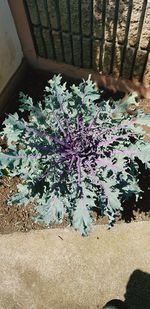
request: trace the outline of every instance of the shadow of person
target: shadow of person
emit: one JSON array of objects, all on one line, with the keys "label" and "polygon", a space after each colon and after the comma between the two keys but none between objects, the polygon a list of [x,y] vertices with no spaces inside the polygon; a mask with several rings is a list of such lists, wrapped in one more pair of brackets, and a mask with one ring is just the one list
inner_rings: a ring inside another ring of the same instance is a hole
[{"label": "shadow of person", "polygon": [[106,304],[105,305],[102,309],[127,309],[127,308],[123,301],[122,301],[118,299],[114,299],[110,301]]},{"label": "shadow of person", "polygon": [[125,303],[128,309],[150,309],[150,274],[144,272],[140,270],[135,270],[130,277],[129,280],[127,284],[125,296]]}]

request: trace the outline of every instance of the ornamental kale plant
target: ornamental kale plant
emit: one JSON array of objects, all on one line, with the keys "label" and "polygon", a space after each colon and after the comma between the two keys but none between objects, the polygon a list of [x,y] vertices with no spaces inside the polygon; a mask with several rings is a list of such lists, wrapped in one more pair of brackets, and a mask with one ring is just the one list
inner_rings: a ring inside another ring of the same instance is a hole
[{"label": "ornamental kale plant", "polygon": [[15,113],[8,116],[3,123],[5,126],[0,136],[7,139],[8,150],[4,152],[1,147],[0,162],[0,170],[8,168],[10,176],[20,175],[24,183],[17,186],[18,192],[7,201],[8,205],[16,204],[21,205],[30,202],[34,203],[35,208],[38,213],[36,220],[44,221],[48,225],[61,223],[65,215],[69,218],[71,225],[83,235],[88,235],[92,222],[92,209],[98,208],[100,213],[108,216],[110,227],[115,220],[116,215],[122,210],[122,203],[132,195],[136,195],[136,201],[140,196],[141,191],[138,179],[139,167],[137,158],[149,168],[150,164],[150,142],[144,142],[145,131],[141,125],[150,125],[150,115],[146,115],[143,110],[137,109],[136,114],[132,115],[126,113],[131,104],[137,106],[135,93],[130,93],[126,100],[120,100],[116,102],[104,101],[100,99],[101,93],[92,82],[90,78],[86,81],[85,80],[78,86],[73,85],[68,91],[65,83],[61,85],[61,75],[53,76],[45,90],[44,100],[35,105],[30,97],[21,93],[21,105],[19,111],[29,111],[29,121],[26,121]]}]

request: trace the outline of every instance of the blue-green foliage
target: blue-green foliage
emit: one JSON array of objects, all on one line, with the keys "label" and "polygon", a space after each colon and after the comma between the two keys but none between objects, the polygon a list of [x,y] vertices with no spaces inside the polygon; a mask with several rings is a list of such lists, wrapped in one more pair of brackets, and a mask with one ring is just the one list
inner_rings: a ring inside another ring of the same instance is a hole
[{"label": "blue-green foliage", "polygon": [[66,83],[61,84],[61,76],[58,75],[48,82],[49,84],[45,89],[44,101],[34,105],[31,98],[21,93],[21,103],[20,111],[28,110],[30,117],[29,122],[19,118],[18,114],[8,115],[4,122],[5,127],[0,136],[7,139],[8,150],[4,153],[1,148],[0,161],[0,170],[5,170],[7,166],[10,176],[20,175],[25,182],[17,186],[18,192],[7,201],[8,205],[16,204],[25,205],[29,202],[35,203],[35,208],[39,214],[36,220],[43,221],[48,225],[53,223],[57,224],[63,221],[64,216],[68,216],[73,227],[84,235],[88,234],[91,228],[93,207],[99,208],[102,213],[108,216],[110,226],[114,221],[116,215],[122,210],[121,203],[135,193],[137,201],[141,192],[138,182],[138,171],[139,167],[136,158],[139,158],[149,169],[150,165],[150,142],[144,143],[145,131],[141,125],[150,125],[150,116],[144,114],[143,110],[137,110],[136,115],[130,115],[126,112],[131,104],[137,105],[134,92],[129,95],[126,101],[120,100],[112,104],[100,100],[100,92],[90,79],[81,83],[78,87],[74,85],[67,91]]}]

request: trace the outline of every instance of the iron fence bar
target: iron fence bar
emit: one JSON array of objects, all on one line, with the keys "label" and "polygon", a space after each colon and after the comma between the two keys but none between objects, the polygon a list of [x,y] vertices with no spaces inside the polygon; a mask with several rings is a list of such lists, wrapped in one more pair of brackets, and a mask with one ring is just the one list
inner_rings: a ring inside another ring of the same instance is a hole
[{"label": "iron fence bar", "polygon": [[110,75],[113,71],[114,59],[115,52],[116,42],[116,40],[117,27],[118,21],[118,16],[119,10],[120,0],[116,0],[115,3],[115,11],[114,18],[113,33],[113,38],[111,52],[110,68],[110,73],[109,71]]},{"label": "iron fence bar", "polygon": [[126,23],[125,36],[123,47],[123,50],[121,59],[120,74],[120,78],[122,75],[123,71],[123,67],[125,58],[127,45],[128,43],[128,37],[130,25],[131,19],[132,10],[133,4],[133,0],[129,0],[128,8],[127,19]]},{"label": "iron fence bar", "polygon": [[81,67],[83,67],[83,43],[82,39],[83,41],[82,32],[82,26],[81,11],[81,2],[82,1],[78,0],[79,15],[79,20],[80,34],[80,40],[81,52],[80,56],[81,62]]},{"label": "iron fence bar", "polygon": [[27,4],[27,0],[23,0],[23,4],[25,11],[28,21],[30,30],[32,37],[35,49],[36,54],[38,54],[38,47],[34,33],[33,29],[33,25],[30,14],[28,5]]},{"label": "iron fence bar", "polygon": [[38,18],[40,22],[39,29],[39,31],[43,45],[44,49],[44,53],[47,58],[47,52],[44,39],[42,31],[42,26],[41,22],[40,15],[37,3],[37,0],[33,0],[35,1],[36,11],[37,9]]},{"label": "iron fence bar", "polygon": [[[136,45],[134,54],[131,70],[129,79],[130,78],[131,80],[133,76],[135,63],[137,54],[139,48],[141,33],[142,33],[143,23],[145,15],[147,4],[147,0],[143,0],[142,10],[139,23],[138,28],[137,42]],[[142,76],[141,74],[140,79]]]},{"label": "iron fence bar", "polygon": [[91,18],[90,16],[91,20],[91,36],[90,34],[91,39],[90,44],[90,56],[91,54],[90,61],[90,67],[92,67],[93,59],[93,0],[91,0]]},{"label": "iron fence bar", "polygon": [[73,46],[73,37],[72,33],[71,20],[71,11],[70,4],[70,0],[67,0],[68,15],[69,23],[70,35],[71,49],[72,61],[71,62],[74,66],[74,61]]},{"label": "iron fence bar", "polygon": [[105,26],[106,10],[106,2],[107,1],[103,0],[102,11],[102,39],[100,41],[100,54],[99,67],[100,71],[103,71],[103,55],[104,51],[105,35]]},{"label": "iron fence bar", "polygon": [[142,74],[141,75],[140,82],[143,82],[144,74],[146,69],[149,56],[150,52],[150,40],[149,40],[147,48],[147,51],[144,64],[143,67]]},{"label": "iron fence bar", "polygon": [[54,2],[55,4],[56,18],[57,18],[58,28],[59,30],[58,31],[60,35],[60,40],[61,48],[62,58],[63,62],[65,59],[64,50],[63,41],[61,28],[60,17],[60,11],[59,4],[59,0],[55,0]]},{"label": "iron fence bar", "polygon": [[45,11],[46,11],[48,21],[49,27],[48,27],[50,39],[51,41],[53,53],[53,58],[56,59],[56,55],[54,43],[52,32],[51,22],[50,17],[48,13],[48,9],[47,0],[44,0]]}]

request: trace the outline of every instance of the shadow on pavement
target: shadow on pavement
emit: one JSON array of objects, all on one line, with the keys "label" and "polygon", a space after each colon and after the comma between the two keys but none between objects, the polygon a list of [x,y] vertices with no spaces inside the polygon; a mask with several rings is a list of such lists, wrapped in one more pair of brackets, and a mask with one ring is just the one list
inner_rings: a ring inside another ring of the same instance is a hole
[{"label": "shadow on pavement", "polygon": [[[147,273],[140,270],[135,270],[130,277],[128,282],[127,284],[125,296],[125,303],[128,309],[150,309],[150,274]],[[144,252],[143,254],[143,259],[144,257]]]},{"label": "shadow on pavement", "polygon": [[116,299],[109,300],[102,309],[150,309],[150,274],[147,273],[140,270],[135,270],[131,275],[127,284],[126,288],[126,292],[124,296],[125,297],[125,301],[124,302],[120,300]]}]

